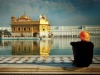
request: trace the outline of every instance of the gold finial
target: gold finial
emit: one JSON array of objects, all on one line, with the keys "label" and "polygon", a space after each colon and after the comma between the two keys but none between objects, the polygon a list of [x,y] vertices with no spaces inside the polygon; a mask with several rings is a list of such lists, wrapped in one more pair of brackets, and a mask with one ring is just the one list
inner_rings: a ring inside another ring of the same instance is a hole
[{"label": "gold finial", "polygon": [[25,12],[24,10],[24,14],[25,16]]}]

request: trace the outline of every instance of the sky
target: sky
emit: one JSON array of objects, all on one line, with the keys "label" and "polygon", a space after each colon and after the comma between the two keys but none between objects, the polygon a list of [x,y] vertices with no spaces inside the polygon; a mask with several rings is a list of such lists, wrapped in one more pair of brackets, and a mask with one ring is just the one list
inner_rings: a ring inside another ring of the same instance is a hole
[{"label": "sky", "polygon": [[18,16],[22,16],[24,13],[24,11],[26,15],[31,16],[29,17],[33,20],[37,20],[39,16],[39,15],[43,14],[44,15],[48,18],[49,21],[51,26],[57,25],[55,26],[59,26],[63,25],[61,26],[74,25],[72,26],[77,25],[100,25],[100,0],[0,0],[0,27],[4,26],[5,27],[10,27],[11,17],[12,16],[16,16],[18,19]]}]

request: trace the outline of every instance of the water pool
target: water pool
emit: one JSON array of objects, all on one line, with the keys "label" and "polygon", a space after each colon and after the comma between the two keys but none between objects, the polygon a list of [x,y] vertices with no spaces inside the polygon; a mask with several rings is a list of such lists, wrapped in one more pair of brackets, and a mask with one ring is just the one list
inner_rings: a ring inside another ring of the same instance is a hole
[{"label": "water pool", "polygon": [[[77,38],[73,38],[61,37],[57,37],[55,38],[54,38],[50,40],[0,40],[0,55],[48,55],[46,56],[51,55],[73,55],[72,50],[72,46],[71,48],[70,42],[74,41],[78,41],[81,39]],[[92,37],[91,40],[94,44],[94,55],[100,55],[100,40],[99,42],[100,37]]]}]

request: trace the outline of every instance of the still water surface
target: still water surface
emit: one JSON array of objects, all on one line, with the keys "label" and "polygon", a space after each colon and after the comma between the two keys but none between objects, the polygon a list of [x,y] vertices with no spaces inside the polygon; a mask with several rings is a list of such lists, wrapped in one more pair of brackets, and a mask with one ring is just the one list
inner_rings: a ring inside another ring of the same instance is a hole
[{"label": "still water surface", "polygon": [[[70,42],[74,41],[78,41],[81,39],[77,38],[73,38],[61,37],[57,37],[52,39],[46,40],[0,40],[0,55],[70,55],[74,54],[72,52],[72,48],[70,44]],[[100,37],[92,37],[91,40],[94,44],[94,55],[100,55]]]}]

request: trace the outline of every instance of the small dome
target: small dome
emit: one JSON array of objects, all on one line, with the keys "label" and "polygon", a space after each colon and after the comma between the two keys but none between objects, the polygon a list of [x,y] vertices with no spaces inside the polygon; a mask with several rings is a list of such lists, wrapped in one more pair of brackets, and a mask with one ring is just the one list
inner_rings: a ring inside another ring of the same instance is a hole
[{"label": "small dome", "polygon": [[11,18],[16,18],[16,16],[12,16]]},{"label": "small dome", "polygon": [[24,14],[24,15],[18,17],[18,20],[30,20],[30,17]]},{"label": "small dome", "polygon": [[25,15],[23,15],[19,18],[22,19],[28,19],[29,17]]},{"label": "small dome", "polygon": [[46,16],[44,15],[40,15],[39,18],[42,19],[47,20]]}]

